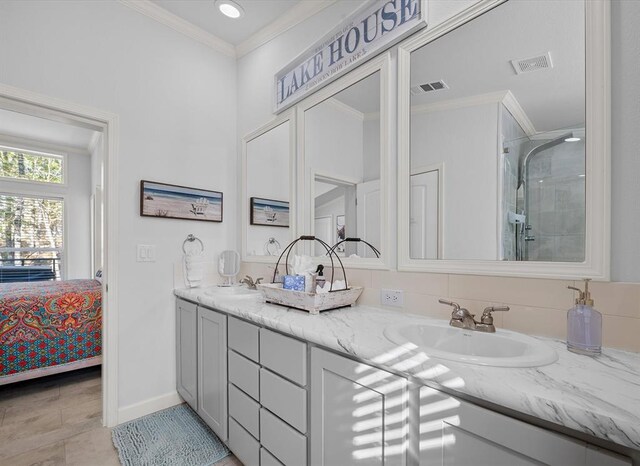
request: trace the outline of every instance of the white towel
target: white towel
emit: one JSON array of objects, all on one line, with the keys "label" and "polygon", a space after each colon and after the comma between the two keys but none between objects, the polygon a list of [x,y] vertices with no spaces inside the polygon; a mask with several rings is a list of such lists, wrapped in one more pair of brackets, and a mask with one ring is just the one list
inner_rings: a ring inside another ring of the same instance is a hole
[{"label": "white towel", "polygon": [[198,287],[203,280],[204,274],[205,263],[201,252],[189,252],[183,256],[185,282],[188,287]]}]

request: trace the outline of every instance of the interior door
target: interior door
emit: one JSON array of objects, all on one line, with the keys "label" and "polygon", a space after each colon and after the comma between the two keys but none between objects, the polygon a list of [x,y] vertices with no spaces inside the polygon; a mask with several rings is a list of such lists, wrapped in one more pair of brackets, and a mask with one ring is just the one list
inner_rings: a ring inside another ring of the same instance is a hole
[{"label": "interior door", "polygon": [[[318,238],[326,242],[330,247],[334,245],[333,229],[335,228],[333,222],[333,217],[329,214],[328,216],[315,217],[314,228],[314,235]],[[315,242],[315,256],[321,256],[326,254],[326,249],[319,242]]]},{"label": "interior door", "polygon": [[439,169],[411,175],[410,222],[410,258],[415,259],[438,259],[439,241]]},{"label": "interior door", "polygon": [[[374,246],[379,249],[381,244],[381,221],[380,216],[381,208],[380,179],[357,184],[357,236],[365,240]],[[358,255],[361,257],[376,258],[375,253],[367,246],[363,244],[358,244]]]}]

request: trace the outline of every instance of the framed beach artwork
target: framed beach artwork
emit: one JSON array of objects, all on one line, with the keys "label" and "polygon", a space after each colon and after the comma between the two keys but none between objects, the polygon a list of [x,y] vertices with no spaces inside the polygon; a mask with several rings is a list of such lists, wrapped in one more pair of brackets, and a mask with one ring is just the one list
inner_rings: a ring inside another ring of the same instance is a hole
[{"label": "framed beach artwork", "polygon": [[223,216],[223,193],[220,192],[141,180],[140,189],[140,216],[146,216],[216,222],[222,222]]},{"label": "framed beach artwork", "polygon": [[250,200],[250,221],[251,225],[262,225],[280,227],[289,227],[289,202],[253,197]]}]

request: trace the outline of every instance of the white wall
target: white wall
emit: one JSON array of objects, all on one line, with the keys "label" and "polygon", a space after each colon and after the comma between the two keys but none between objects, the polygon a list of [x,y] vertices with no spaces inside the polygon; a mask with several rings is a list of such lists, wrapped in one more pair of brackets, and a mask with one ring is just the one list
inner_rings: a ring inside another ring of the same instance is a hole
[{"label": "white wall", "polygon": [[361,182],[363,174],[363,121],[361,117],[353,112],[343,109],[341,105],[334,104],[334,100],[330,99],[305,111],[305,154],[309,170],[330,176],[355,182]]},{"label": "white wall", "polygon": [[444,163],[443,192],[444,201],[443,216],[443,258],[448,259],[498,260],[497,243],[497,220],[498,205],[497,201],[498,123],[498,104],[492,103],[475,106],[417,113],[411,117],[411,170]]},{"label": "white wall", "polygon": [[[180,260],[182,242],[190,232],[201,238],[211,259],[219,251],[234,246],[237,199],[236,164],[236,82],[235,61],[115,2],[3,1],[0,5],[0,82],[118,114],[120,118],[120,134],[118,178],[119,225],[118,278],[119,302],[119,402],[120,408],[175,393],[173,263]],[[139,217],[139,182],[142,178],[152,180],[224,191],[224,223],[213,223]],[[157,261],[153,263],[136,263],[135,252],[137,243],[157,245]]]},{"label": "white wall", "polygon": [[624,0],[613,0],[612,5],[611,43],[612,133],[612,238],[611,279],[617,281],[640,282],[640,243],[637,239],[637,233],[640,229],[640,210],[637,205],[637,201],[640,197],[640,184],[637,179],[640,172],[640,109],[638,102],[640,95],[640,2]]},{"label": "white wall", "polygon": [[91,190],[91,159],[90,155],[68,154],[68,183],[66,201],[66,220],[67,232],[66,236],[67,262],[67,279],[91,278],[93,274],[90,269],[91,251],[91,238],[90,234],[91,228],[90,202]]}]

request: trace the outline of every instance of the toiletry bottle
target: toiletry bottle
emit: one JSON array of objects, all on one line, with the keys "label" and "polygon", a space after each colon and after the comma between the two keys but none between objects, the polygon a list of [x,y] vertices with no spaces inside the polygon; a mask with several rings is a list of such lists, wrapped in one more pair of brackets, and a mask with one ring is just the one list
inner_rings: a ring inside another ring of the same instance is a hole
[{"label": "toiletry bottle", "polygon": [[325,277],[323,276],[323,272],[324,266],[321,264],[319,264],[316,270],[317,275],[316,278],[316,285],[321,288],[324,288],[326,281]]},{"label": "toiletry bottle", "polygon": [[590,295],[589,288],[589,279],[585,279],[585,288],[584,292],[578,288],[572,287],[567,287],[578,292],[579,296],[574,307],[567,312],[567,349],[572,352],[587,355],[597,355],[601,353],[602,337],[602,314],[593,308],[594,302]]}]

